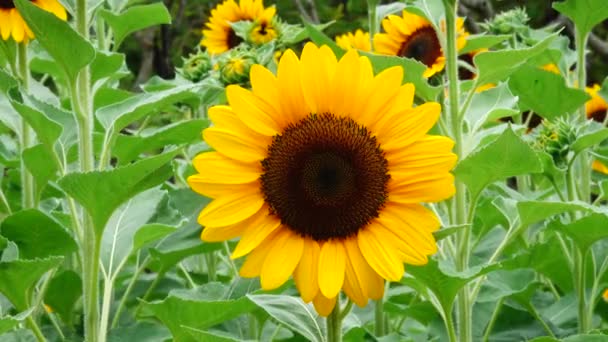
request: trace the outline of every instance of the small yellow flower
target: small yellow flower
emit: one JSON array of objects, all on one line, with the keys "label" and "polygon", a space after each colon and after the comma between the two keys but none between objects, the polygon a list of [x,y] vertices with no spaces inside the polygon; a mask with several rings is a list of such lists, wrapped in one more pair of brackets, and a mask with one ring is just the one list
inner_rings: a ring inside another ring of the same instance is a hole
[{"label": "small yellow flower", "polygon": [[[14,4],[14,0],[0,0],[0,34],[3,40],[7,40],[11,37],[18,43],[25,42],[26,44],[29,40],[34,38],[34,34],[25,22]],[[67,20],[67,13],[63,6],[56,0],[30,0],[32,3],[45,10],[52,13],[59,18],[63,20]]]},{"label": "small yellow flower", "polygon": [[346,50],[352,49],[356,49],[364,51],[371,51],[371,47],[370,34],[361,30],[362,29],[357,29],[354,34],[350,32],[339,36],[335,38],[337,45]]},{"label": "small yellow flower", "polygon": [[[398,56],[416,59],[427,66],[424,77],[430,77],[444,69],[445,65],[445,58],[438,35],[431,23],[421,16],[403,10],[402,16],[390,15],[381,22],[384,29],[385,33],[379,33],[374,36],[374,46],[377,53]],[[458,37],[457,40],[457,47],[460,51],[466,44],[466,38],[468,34],[464,29],[464,20],[458,17],[457,22]]]},{"label": "small yellow flower", "polygon": [[264,20],[258,20],[254,25],[249,35],[249,41],[257,45],[265,44],[270,42],[278,37],[278,31],[276,27],[272,22],[268,22]]},{"label": "small yellow flower", "polygon": [[599,90],[602,88],[596,84],[592,87],[587,87],[586,92],[592,97],[586,104],[586,110],[587,118],[592,119],[601,123],[605,120],[608,109],[608,104],[606,100],[599,95]]}]

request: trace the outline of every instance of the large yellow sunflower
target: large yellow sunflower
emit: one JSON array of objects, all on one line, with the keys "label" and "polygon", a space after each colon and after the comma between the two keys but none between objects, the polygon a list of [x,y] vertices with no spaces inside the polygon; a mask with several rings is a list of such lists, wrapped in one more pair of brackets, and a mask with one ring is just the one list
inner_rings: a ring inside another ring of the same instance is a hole
[{"label": "large yellow sunflower", "polygon": [[[21,16],[14,4],[14,0],[0,0],[0,34],[3,40],[8,40],[11,36],[16,42],[20,43],[34,38],[34,35]],[[52,13],[56,16],[63,20],[67,20],[67,13],[61,4],[56,0],[29,0],[34,4],[47,11]]]},{"label": "large yellow sunflower", "polygon": [[270,31],[265,28],[271,23],[276,11],[275,7],[264,8],[263,0],[240,0],[238,4],[233,0],[226,0],[211,11],[211,16],[209,20],[206,24],[206,29],[203,29],[203,37],[201,44],[212,54],[219,54],[239,45],[242,41],[231,28],[231,23],[245,20],[249,20],[259,22],[261,29],[255,32],[257,38],[261,39],[268,33],[276,34],[275,30]]},{"label": "large yellow sunflower", "polygon": [[370,34],[361,30],[362,29],[357,29],[354,34],[350,32],[339,36],[335,38],[337,45],[346,50],[352,49],[356,49],[364,51],[371,51],[371,47]]},{"label": "large yellow sunflower", "polygon": [[592,97],[586,104],[586,110],[587,118],[603,123],[606,117],[608,110],[608,104],[606,100],[599,95],[599,91],[601,88],[597,83],[591,87],[586,87],[586,92]]},{"label": "large yellow sunflower", "polygon": [[217,151],[199,154],[192,162],[199,173],[188,178],[188,182],[194,191],[214,199],[200,214],[198,222],[205,227],[200,238],[206,241],[220,241],[241,237],[232,258],[248,255],[239,273],[244,277],[260,277],[262,287],[267,290],[279,287],[292,275],[304,301],[313,302],[320,315],[327,315],[332,311],[341,288],[358,306],[365,306],[369,298],[378,299],[383,296],[383,279],[398,281],[404,273],[404,263],[420,265],[437,249],[432,233],[440,227],[436,215],[420,203],[440,201],[454,195],[454,179],[450,172],[457,158],[451,151],[454,143],[447,137],[426,135],[440,115],[440,104],[430,102],[413,108],[414,88],[412,84],[402,85],[403,68],[392,67],[375,76],[368,58],[359,56],[356,50],[350,50],[338,61],[330,48],[307,43],[299,60],[292,50],[287,50],[280,59],[276,76],[261,65],[253,65],[250,76],[253,91],[236,86],[226,87],[229,106],[215,106],[208,111],[214,126],[203,131],[203,138]]},{"label": "large yellow sunflower", "polygon": [[[385,33],[377,33],[374,37],[374,45],[375,51],[381,54],[392,55],[416,59],[427,66],[424,76],[429,77],[443,70],[445,66],[445,58],[438,35],[435,29],[429,21],[422,17],[404,10],[402,16],[390,15],[381,22],[384,29]],[[467,34],[464,28],[464,20],[458,17],[457,22],[458,35],[457,42],[457,48],[461,49],[465,46]]]}]

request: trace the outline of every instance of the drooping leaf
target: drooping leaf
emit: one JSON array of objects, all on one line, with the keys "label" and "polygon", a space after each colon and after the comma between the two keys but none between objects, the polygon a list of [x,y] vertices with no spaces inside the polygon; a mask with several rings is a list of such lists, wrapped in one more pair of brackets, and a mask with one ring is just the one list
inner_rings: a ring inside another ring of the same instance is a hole
[{"label": "drooping leaf", "polygon": [[608,19],[608,3],[602,0],[565,0],[567,1],[553,3],[553,8],[570,18],[575,23],[577,31],[581,31],[581,34],[586,35],[597,25],[606,19]]},{"label": "drooping leaf", "polygon": [[[65,176],[58,181],[59,186],[83,206],[92,217],[96,233],[100,238],[103,233],[104,228],[112,213],[124,202],[135,195],[147,189],[155,186],[167,180],[173,172],[167,164],[180,150],[173,150],[156,156],[144,159],[132,164],[109,171],[98,171],[86,173],[72,173]],[[103,197],[103,201],[98,200]]]},{"label": "drooping leaf", "polygon": [[496,120],[500,118],[512,116],[518,113],[518,111],[514,109],[517,102],[517,98],[511,92],[506,84],[502,84],[486,91],[474,94],[471,103],[465,115],[466,120],[470,123],[472,131],[477,131],[489,120]]},{"label": "drooping leaf", "polygon": [[250,300],[265,311],[272,317],[279,322],[292,330],[297,332],[310,341],[324,341],[326,327],[323,323],[323,319],[318,315],[312,306],[305,303],[299,298],[285,295],[273,295],[256,294],[247,296]]},{"label": "drooping leaf", "polygon": [[77,244],[70,234],[53,218],[36,209],[27,209],[15,213],[4,220],[0,226],[0,234],[16,244],[19,249],[21,259],[29,259],[44,258],[52,256],[67,256],[77,250]]},{"label": "drooping leaf", "polygon": [[572,145],[572,150],[577,153],[594,146],[599,144],[608,138],[608,129],[601,124],[592,120],[588,120],[583,127],[582,126],[580,132],[578,135],[576,141]]},{"label": "drooping leaf", "polygon": [[528,226],[534,223],[539,222],[559,214],[578,211],[587,212],[591,211],[592,209],[589,205],[582,202],[560,202],[538,201],[521,201],[517,203],[517,209],[520,220],[520,224],[523,226]]},{"label": "drooping leaf", "polygon": [[494,83],[505,79],[531,58],[541,53],[548,48],[550,44],[558,35],[554,33],[532,47],[522,49],[483,52],[474,56],[474,64],[478,71],[478,77],[477,81],[480,86],[488,83]]},{"label": "drooping leaf", "polygon": [[37,40],[42,45],[61,67],[69,80],[75,80],[79,71],[92,62],[95,55],[95,51],[92,45],[70,27],[69,23],[65,22],[58,18],[53,14],[42,9],[27,0],[16,0],[15,4],[19,12],[35,35]]},{"label": "drooping leaf", "polygon": [[565,223],[558,221],[554,221],[551,227],[562,231],[571,238],[582,252],[586,252],[594,243],[603,239],[608,238],[608,215],[597,213],[593,213],[575,221],[567,223]]},{"label": "drooping leaf", "polygon": [[42,144],[38,144],[23,151],[22,157],[26,167],[34,178],[36,186],[35,187],[35,195],[38,200],[49,181],[55,178],[58,170],[57,167],[57,163],[51,161],[55,160],[54,156],[49,154],[49,152]]},{"label": "drooping leaf", "polygon": [[113,30],[115,38],[114,49],[117,49],[128,35],[136,31],[152,26],[171,23],[171,16],[164,4],[159,2],[147,5],[141,5],[133,6],[120,14],[116,14],[106,10],[101,10],[99,13]]},{"label": "drooping leaf", "polygon": [[507,40],[512,36],[508,35],[496,35],[480,34],[478,35],[472,35],[468,36],[466,40],[466,44],[463,49],[459,50],[459,54],[466,54],[470,52],[482,49],[487,49],[495,46]]},{"label": "drooping leaf", "polygon": [[57,274],[51,279],[44,297],[44,303],[54,312],[56,312],[67,325],[72,325],[74,317],[74,311],[77,303],[80,299],[82,295],[82,280],[78,273],[71,270],[67,270]]},{"label": "drooping leaf", "polygon": [[533,149],[513,132],[512,128],[508,128],[493,142],[471,153],[464,159],[459,162],[454,172],[459,179],[466,184],[471,194],[475,196],[489,184],[496,181],[517,175],[542,172],[542,165],[537,155]]},{"label": "drooping leaf", "polygon": [[50,257],[45,259],[23,260],[16,260],[8,262],[0,262],[0,291],[13,305],[18,311],[24,311],[29,308],[32,292],[36,283],[45,273],[56,267],[63,261],[63,257]]},{"label": "drooping leaf", "polygon": [[98,51],[91,65],[91,80],[94,84],[97,81],[107,77],[126,76],[128,73],[119,73],[119,71],[123,66],[125,62],[125,55],[123,54],[106,52],[104,51]]},{"label": "drooping leaf", "polygon": [[[582,106],[590,98],[583,90],[568,87],[563,77],[552,72],[529,66],[524,66],[510,76],[509,85],[514,94],[518,96],[522,110],[531,110],[543,117],[549,119],[553,119],[574,112]],[[547,101],[547,99],[559,99],[559,101]]]}]

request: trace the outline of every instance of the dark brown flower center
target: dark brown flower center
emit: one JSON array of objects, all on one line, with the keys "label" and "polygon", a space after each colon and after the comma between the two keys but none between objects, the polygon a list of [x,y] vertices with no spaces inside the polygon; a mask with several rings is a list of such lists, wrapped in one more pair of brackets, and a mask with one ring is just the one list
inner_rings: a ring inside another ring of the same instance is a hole
[{"label": "dark brown flower center", "polygon": [[588,118],[598,122],[601,123],[603,123],[608,113],[608,109],[600,109],[588,114]]},{"label": "dark brown flower center", "polygon": [[15,6],[13,0],[0,0],[0,8],[5,9],[10,9],[15,8]]},{"label": "dark brown flower center", "polygon": [[433,27],[425,27],[419,29],[413,33],[411,35],[407,41],[403,43],[398,53],[398,56],[416,59],[424,64],[428,67],[432,66],[438,58],[442,56],[441,46]]},{"label": "dark brown flower center", "polygon": [[[463,66],[459,66],[458,69],[459,79],[462,80],[471,80],[475,78],[475,73]],[[467,53],[459,56],[459,60],[466,62],[468,65],[473,66],[473,55],[469,53]]]},{"label": "dark brown flower center", "polygon": [[231,29],[230,27],[229,32],[227,39],[228,48],[231,49],[235,48],[243,42],[243,39],[236,34],[232,28]]},{"label": "dark brown flower center", "polygon": [[309,237],[317,241],[324,241],[334,238],[346,238],[354,235],[378,215],[387,198],[388,164],[377,141],[365,127],[358,125],[353,119],[338,117],[332,114],[312,114],[308,117],[289,126],[279,135],[275,136],[268,152],[268,157],[262,161],[263,171],[261,178],[262,189],[266,202],[270,206],[272,214],[277,215],[285,226],[301,236]]}]

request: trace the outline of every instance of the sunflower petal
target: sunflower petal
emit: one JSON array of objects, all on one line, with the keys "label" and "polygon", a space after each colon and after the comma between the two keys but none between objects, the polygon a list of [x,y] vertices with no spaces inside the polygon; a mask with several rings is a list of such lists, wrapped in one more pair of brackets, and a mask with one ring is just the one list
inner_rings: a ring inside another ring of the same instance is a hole
[{"label": "sunflower petal", "polygon": [[247,228],[241,238],[238,244],[232,254],[231,258],[234,259],[241,257],[249,253],[256,247],[280,226],[280,220],[273,215],[269,214],[268,210],[265,210],[255,216],[252,222],[248,224]]},{"label": "sunflower petal", "polygon": [[332,298],[328,298],[324,296],[320,291],[313,300],[313,304],[315,309],[320,316],[326,317],[330,315],[334,308],[336,304],[337,300],[337,296]]},{"label": "sunflower petal", "polygon": [[381,241],[374,231],[375,226],[371,225],[358,232],[358,244],[362,254],[370,266],[382,277],[391,281],[398,281],[402,278],[404,271],[404,267],[402,262],[388,245],[386,247],[386,241]]},{"label": "sunflower petal", "polygon": [[199,216],[198,221],[202,226],[224,226],[236,223],[244,220],[250,217],[257,212],[264,204],[264,199],[257,188],[253,188],[246,191],[224,196],[216,199],[209,203],[202,211]]},{"label": "sunflower petal", "polygon": [[273,119],[279,116],[275,111],[275,109],[267,104],[251,92],[237,85],[229,85],[226,89],[226,95],[230,104],[237,115],[249,128],[263,135],[272,136],[279,134],[281,130],[278,123]]},{"label": "sunflower petal", "polygon": [[313,300],[319,291],[318,278],[319,259],[320,249],[319,244],[315,241],[311,239],[304,239],[304,247],[300,261],[294,272],[294,280],[302,298],[305,302],[309,302]]},{"label": "sunflower petal", "polygon": [[304,239],[286,228],[283,228],[272,242],[268,255],[264,262],[261,275],[261,285],[264,290],[269,290],[277,288],[286,282],[300,261],[304,245]]},{"label": "sunflower petal", "polygon": [[346,258],[344,247],[340,240],[329,240],[323,244],[320,251],[318,276],[319,282],[319,288],[325,297],[330,298],[335,297],[339,292],[343,284],[345,272],[345,256]]}]

